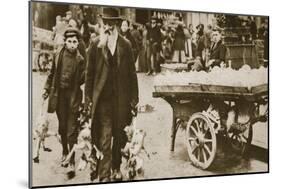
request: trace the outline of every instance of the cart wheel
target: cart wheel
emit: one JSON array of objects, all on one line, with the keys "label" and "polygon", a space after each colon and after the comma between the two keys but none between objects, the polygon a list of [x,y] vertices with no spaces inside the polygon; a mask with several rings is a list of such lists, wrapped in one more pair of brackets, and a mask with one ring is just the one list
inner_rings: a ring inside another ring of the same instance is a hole
[{"label": "cart wheel", "polygon": [[217,145],[216,139],[216,135],[213,127],[210,121],[206,116],[199,112],[198,113],[194,113],[190,118],[187,125],[186,133],[186,137],[187,151],[190,159],[194,165],[203,169],[207,169],[211,164],[215,158]]},{"label": "cart wheel", "polygon": [[249,124],[244,132],[240,133],[229,133],[228,135],[230,139],[230,144],[234,151],[243,156],[247,156],[247,154],[249,151],[250,146],[252,141],[253,135],[253,128],[251,124]]}]

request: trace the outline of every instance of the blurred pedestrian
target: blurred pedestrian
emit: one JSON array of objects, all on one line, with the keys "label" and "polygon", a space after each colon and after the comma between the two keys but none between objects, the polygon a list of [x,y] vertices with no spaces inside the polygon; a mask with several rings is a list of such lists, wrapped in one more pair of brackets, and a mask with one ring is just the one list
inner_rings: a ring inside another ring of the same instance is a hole
[{"label": "blurred pedestrian", "polygon": [[179,63],[185,62],[186,61],[185,56],[185,35],[184,33],[182,24],[178,24],[178,25],[175,32],[175,38],[173,46],[174,51],[173,60]]},{"label": "blurred pedestrian", "polygon": [[160,69],[160,66],[158,61],[159,59],[160,48],[161,42],[161,34],[160,29],[157,25],[157,19],[156,17],[152,17],[151,20],[151,26],[149,30],[148,31],[148,38],[151,52],[151,56],[150,57],[151,63],[149,69],[148,75],[151,74],[155,75],[158,70],[159,73]]},{"label": "blurred pedestrian", "polygon": [[251,16],[249,16],[248,19],[248,25],[250,28],[250,41],[257,39],[257,26],[255,22],[253,17]]},{"label": "blurred pedestrian", "polygon": [[225,64],[226,50],[226,48],[224,44],[222,44],[221,36],[221,32],[218,30],[214,30],[212,33],[212,42],[210,50],[210,58],[208,62],[206,64],[206,68],[211,68],[215,66],[219,66],[219,67],[223,64]]},{"label": "blurred pedestrian", "polygon": [[67,24],[69,22],[72,17],[73,19],[72,14],[72,12],[71,11],[67,11],[66,14],[65,19],[66,17]]},{"label": "blurred pedestrian", "polygon": [[136,41],[135,40],[130,31],[129,25],[130,27],[130,22],[127,20],[123,20],[121,24],[120,30],[120,34],[126,39],[130,41],[132,48],[134,59],[133,59],[135,64],[138,54],[138,50],[139,52]]},{"label": "blurred pedestrian", "polygon": [[147,47],[146,41],[147,35],[147,30],[145,26],[144,25],[140,27],[139,30],[141,36],[141,40],[139,56],[138,61],[140,70],[138,71],[145,72],[147,71],[147,64],[146,60],[147,61],[146,57]]},{"label": "blurred pedestrian", "polygon": [[64,33],[67,27],[67,26],[63,21],[62,17],[59,15],[57,16],[56,17],[56,24],[53,28],[54,36],[54,41],[55,49],[56,49],[64,45]]},{"label": "blurred pedestrian", "polygon": [[191,25],[190,23],[188,27],[189,35],[192,36],[194,32],[194,30],[192,23]]}]

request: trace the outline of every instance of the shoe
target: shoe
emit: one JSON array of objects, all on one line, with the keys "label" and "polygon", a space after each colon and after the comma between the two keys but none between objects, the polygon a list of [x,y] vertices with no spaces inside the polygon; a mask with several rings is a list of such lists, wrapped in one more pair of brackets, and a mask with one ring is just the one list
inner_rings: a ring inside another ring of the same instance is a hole
[{"label": "shoe", "polygon": [[152,75],[155,76],[156,74],[156,72],[153,72]]},{"label": "shoe", "polygon": [[90,174],[90,180],[93,181],[98,178],[98,174],[97,171],[92,171]]},{"label": "shoe", "polygon": [[34,158],[33,159],[34,164],[35,163],[39,163],[39,157],[38,156]]},{"label": "shoe", "polygon": [[109,177],[104,177],[106,178],[101,178],[100,177],[99,182],[104,183],[110,182],[111,181]]},{"label": "shoe", "polygon": [[68,172],[67,173],[67,177],[69,180],[75,177],[75,165],[73,164],[69,164]]},{"label": "shoe", "polygon": [[52,150],[50,148],[44,147],[43,150],[47,152],[51,152]]},{"label": "shoe", "polygon": [[116,169],[114,169],[112,174],[111,179],[113,181],[122,181],[122,174],[119,168],[118,170]]},{"label": "shoe", "polygon": [[146,73],[146,76],[152,75],[150,74],[153,72],[149,71]]}]

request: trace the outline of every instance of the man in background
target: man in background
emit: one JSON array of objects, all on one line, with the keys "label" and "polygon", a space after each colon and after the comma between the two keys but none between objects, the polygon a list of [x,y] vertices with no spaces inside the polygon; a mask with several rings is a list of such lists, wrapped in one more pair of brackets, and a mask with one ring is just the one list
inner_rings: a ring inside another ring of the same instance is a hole
[{"label": "man in background", "polygon": [[209,60],[206,64],[206,68],[212,68],[215,66],[220,66],[225,63],[226,52],[226,48],[224,44],[222,42],[221,38],[221,34],[219,30],[214,30],[212,33],[212,41],[210,49],[210,55]]},{"label": "man in background", "polygon": [[151,58],[150,56],[151,63],[148,69],[149,70],[147,74],[148,75],[152,74],[155,75],[158,67],[160,67],[158,64],[159,55],[160,51],[161,39],[161,33],[160,29],[157,25],[157,19],[156,17],[152,17],[151,20],[151,26],[148,31],[147,39],[149,40],[149,43],[151,51]]}]

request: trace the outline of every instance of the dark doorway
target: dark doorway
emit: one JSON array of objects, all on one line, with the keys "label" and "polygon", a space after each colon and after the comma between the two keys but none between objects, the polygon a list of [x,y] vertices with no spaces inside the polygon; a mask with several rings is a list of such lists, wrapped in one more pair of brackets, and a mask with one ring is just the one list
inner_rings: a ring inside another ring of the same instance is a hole
[{"label": "dark doorway", "polygon": [[136,9],[136,22],[142,24],[144,24],[149,21],[149,11],[144,9]]}]

